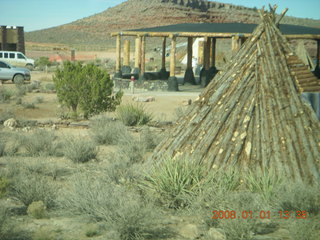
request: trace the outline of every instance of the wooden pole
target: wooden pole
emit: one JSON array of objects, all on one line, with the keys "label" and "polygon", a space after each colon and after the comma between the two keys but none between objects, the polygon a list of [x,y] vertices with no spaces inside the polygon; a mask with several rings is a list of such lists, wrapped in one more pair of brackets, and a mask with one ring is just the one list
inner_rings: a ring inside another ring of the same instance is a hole
[{"label": "wooden pole", "polygon": [[175,63],[176,59],[176,38],[177,37],[173,36],[171,38],[171,45],[170,62],[170,77],[175,77],[175,71],[176,61]]},{"label": "wooden pole", "polygon": [[140,73],[140,66],[141,58],[140,60],[141,54],[141,37],[139,36],[137,36],[135,40],[135,67],[133,73],[138,74]]},{"label": "wooden pole", "polygon": [[317,52],[316,67],[318,69],[320,69],[320,40],[317,40]]},{"label": "wooden pole", "polygon": [[198,64],[201,65],[203,64],[203,53],[204,43],[203,41],[199,41],[198,44]]},{"label": "wooden pole", "polygon": [[216,63],[216,38],[211,38],[211,60],[210,65],[211,67],[215,67]]},{"label": "wooden pole", "polygon": [[232,55],[234,56],[239,50],[241,46],[241,38],[239,36],[235,35],[236,36],[232,36]]},{"label": "wooden pole", "polygon": [[130,66],[130,42],[129,40],[125,40],[124,43],[124,61],[123,65],[126,66]]},{"label": "wooden pole", "polygon": [[146,46],[146,36],[142,36],[141,39],[141,71],[140,78],[138,79],[143,80],[145,80],[144,76],[145,70],[145,62]]},{"label": "wooden pole", "polygon": [[121,35],[119,34],[117,35],[116,44],[116,70],[115,77],[120,78],[122,77],[121,68]]},{"label": "wooden pole", "polygon": [[187,55],[187,68],[184,77],[184,82],[186,82],[190,83],[194,85],[196,84],[194,75],[192,67],[193,49],[193,39],[192,37],[188,37]]},{"label": "wooden pole", "polygon": [[174,35],[172,35],[170,36],[171,40],[171,45],[170,62],[170,76],[168,80],[168,91],[179,91],[177,77],[176,79],[175,74],[176,54],[176,36]]},{"label": "wooden pole", "polygon": [[187,56],[187,68],[192,68],[192,64],[193,50],[193,39],[192,37],[188,37]]},{"label": "wooden pole", "polygon": [[204,59],[205,63],[204,61],[205,70],[209,70],[210,66],[210,56],[211,42],[209,38],[207,37],[205,37],[205,42],[204,55]]},{"label": "wooden pole", "polygon": [[166,69],[166,64],[165,66],[166,62],[166,37],[163,38],[162,49],[162,65],[161,69],[164,70]]}]

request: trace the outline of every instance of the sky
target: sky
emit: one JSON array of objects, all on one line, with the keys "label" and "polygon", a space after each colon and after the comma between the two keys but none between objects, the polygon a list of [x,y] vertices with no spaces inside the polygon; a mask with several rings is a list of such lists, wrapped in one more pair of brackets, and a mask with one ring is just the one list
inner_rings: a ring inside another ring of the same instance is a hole
[{"label": "sky", "polygon": [[[25,32],[48,28],[68,23],[103,11],[110,7],[116,6],[126,0],[0,0],[0,25],[19,26],[24,26]],[[291,16],[307,18],[320,19],[320,0],[239,0],[223,0],[218,2],[228,3],[250,7],[255,7],[260,8],[263,6],[268,6],[269,3],[278,5],[278,12],[280,12],[287,7],[290,9],[287,15]]]}]

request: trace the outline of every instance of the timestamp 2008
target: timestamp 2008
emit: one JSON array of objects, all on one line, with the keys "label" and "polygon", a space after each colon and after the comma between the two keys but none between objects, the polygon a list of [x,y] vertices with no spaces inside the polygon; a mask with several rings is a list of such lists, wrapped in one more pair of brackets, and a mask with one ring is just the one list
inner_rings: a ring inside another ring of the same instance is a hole
[{"label": "timestamp 2008", "polygon": [[276,212],[266,211],[260,210],[262,211],[253,211],[249,210],[245,211],[223,210],[216,210],[212,211],[213,214],[212,219],[269,219],[273,218],[282,219],[288,219],[292,218],[299,219],[307,219],[308,217],[308,212],[306,211],[280,211]]}]

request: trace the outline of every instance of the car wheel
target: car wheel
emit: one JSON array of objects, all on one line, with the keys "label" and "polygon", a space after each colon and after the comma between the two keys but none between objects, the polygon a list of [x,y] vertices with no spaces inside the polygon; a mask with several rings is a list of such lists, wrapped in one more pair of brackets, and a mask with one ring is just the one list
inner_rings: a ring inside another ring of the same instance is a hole
[{"label": "car wheel", "polygon": [[15,84],[23,84],[24,82],[24,76],[20,74],[18,74],[14,76],[13,81]]},{"label": "car wheel", "polygon": [[32,64],[28,64],[27,63],[26,68],[30,70],[30,71],[34,69],[34,66]]}]

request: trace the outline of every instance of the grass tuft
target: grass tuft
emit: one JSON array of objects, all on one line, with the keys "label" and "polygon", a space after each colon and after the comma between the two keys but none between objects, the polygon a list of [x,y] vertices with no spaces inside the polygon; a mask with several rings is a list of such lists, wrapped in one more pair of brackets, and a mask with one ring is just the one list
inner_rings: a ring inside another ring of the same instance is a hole
[{"label": "grass tuft", "polygon": [[127,126],[145,125],[146,124],[153,119],[151,114],[146,112],[145,108],[141,105],[137,104],[138,105],[129,104],[127,105],[123,105],[118,107],[116,111],[117,117]]}]

